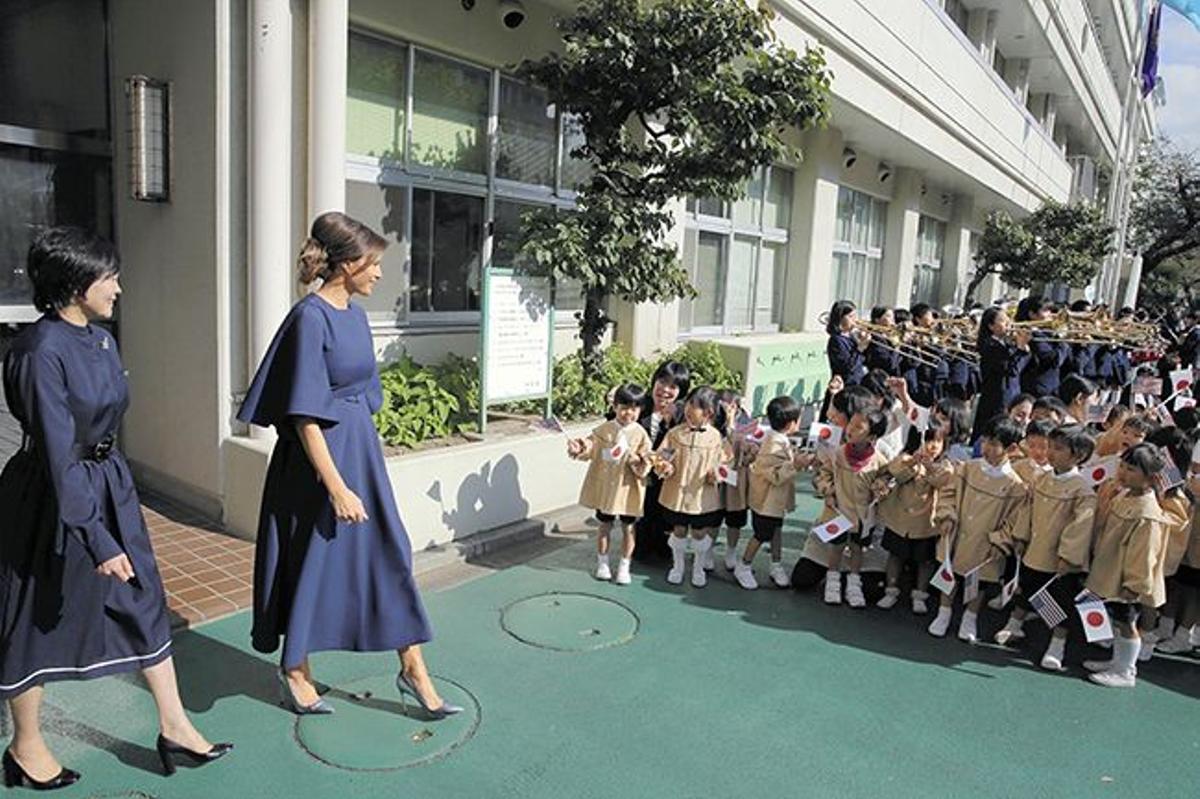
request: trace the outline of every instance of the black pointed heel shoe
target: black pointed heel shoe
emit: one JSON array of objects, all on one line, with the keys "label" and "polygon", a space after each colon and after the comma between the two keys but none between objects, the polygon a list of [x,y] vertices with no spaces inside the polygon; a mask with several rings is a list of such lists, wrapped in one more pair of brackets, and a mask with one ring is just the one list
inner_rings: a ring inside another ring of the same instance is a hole
[{"label": "black pointed heel shoe", "polygon": [[4,778],[4,783],[7,788],[26,788],[39,791],[49,791],[69,787],[81,779],[81,773],[64,768],[52,779],[42,782],[33,779],[13,757],[10,750],[6,749],[2,759]]},{"label": "black pointed heel shoe", "polygon": [[234,748],[232,743],[216,743],[206,752],[195,752],[166,738],[160,734],[157,740],[157,750],[165,776],[170,776],[176,772],[175,757],[182,757],[193,765],[201,766],[221,758],[230,752]]}]

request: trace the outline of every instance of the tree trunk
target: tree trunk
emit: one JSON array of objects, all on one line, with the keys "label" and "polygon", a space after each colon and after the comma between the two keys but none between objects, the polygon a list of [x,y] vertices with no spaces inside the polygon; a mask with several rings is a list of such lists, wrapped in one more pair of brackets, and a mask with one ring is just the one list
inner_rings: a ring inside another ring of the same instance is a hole
[{"label": "tree trunk", "polygon": [[964,310],[969,309],[970,305],[974,302],[974,296],[976,291],[982,283],[988,276],[999,273],[999,270],[988,269],[988,270],[977,269],[969,282],[965,293],[963,302]]},{"label": "tree trunk", "polygon": [[585,306],[580,321],[580,336],[582,344],[581,360],[583,375],[586,380],[595,380],[600,376],[602,367],[602,353],[600,347],[604,334],[609,322],[602,309],[605,294],[601,287],[592,287],[585,293]]}]

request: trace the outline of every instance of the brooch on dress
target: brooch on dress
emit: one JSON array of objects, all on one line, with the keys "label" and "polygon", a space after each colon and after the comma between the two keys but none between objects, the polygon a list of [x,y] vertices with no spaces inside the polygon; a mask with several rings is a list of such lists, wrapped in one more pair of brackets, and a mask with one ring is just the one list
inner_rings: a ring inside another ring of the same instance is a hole
[{"label": "brooch on dress", "polygon": [[109,350],[109,340],[106,336],[101,339],[100,344],[100,348],[103,350]]}]

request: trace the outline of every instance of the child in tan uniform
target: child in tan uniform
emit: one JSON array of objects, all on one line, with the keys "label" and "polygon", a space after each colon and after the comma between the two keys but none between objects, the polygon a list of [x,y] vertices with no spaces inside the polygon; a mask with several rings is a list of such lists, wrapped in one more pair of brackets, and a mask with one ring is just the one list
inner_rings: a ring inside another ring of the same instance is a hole
[{"label": "child in tan uniform", "polygon": [[905,562],[913,562],[916,567],[916,582],[911,594],[913,613],[926,614],[929,580],[935,566],[937,531],[933,524],[933,514],[937,498],[937,490],[933,484],[944,479],[951,466],[945,455],[948,425],[933,417],[924,433],[911,428],[905,452],[891,461],[877,479],[874,488],[876,496],[881,496],[878,513],[879,519],[885,526],[882,545],[889,554],[886,569],[886,590],[876,607],[889,610],[896,605],[900,597],[899,579]]},{"label": "child in tan uniform", "polygon": [[753,560],[763,543],[769,542],[771,547],[770,579],[778,588],[786,588],[789,584],[789,578],[782,565],[782,530],[784,518],[788,512],[794,509],[795,477],[801,462],[800,454],[794,451],[788,438],[798,430],[801,411],[800,406],[789,396],[779,396],[767,404],[766,413],[771,429],[760,445],[759,450],[750,466],[748,502],[752,513],[753,538],[747,545],[745,551],[734,570],[735,578],[744,589],[752,590],[758,587],[752,569]]},{"label": "child in tan uniform", "polygon": [[[982,458],[957,464],[945,486],[940,486],[934,520],[939,529],[939,557],[944,558],[949,550],[952,554],[953,572],[960,580],[975,572],[980,583],[995,583],[1001,574],[1002,557],[989,538],[992,534],[1015,521],[1016,513],[1026,496],[1026,488],[1011,466],[1008,453],[1022,438],[1021,426],[1006,416],[997,416],[989,422],[981,439]],[[959,639],[973,644],[978,638],[977,622],[983,594],[982,590],[964,608],[958,634]],[[944,637],[950,625],[956,588],[941,596],[938,613],[927,629],[934,637]]]},{"label": "child in tan uniform", "polygon": [[[996,633],[995,640],[1001,646],[1024,637],[1023,626],[1032,609],[1027,600],[1044,586],[1049,585],[1048,593],[1065,610],[1069,611],[1080,588],[1082,572],[1087,569],[1096,505],[1095,493],[1077,467],[1092,456],[1095,442],[1089,431],[1081,425],[1067,425],[1050,432],[1048,454],[1052,471],[1036,474],[1029,483],[1030,498],[1023,504],[1012,529],[994,533],[993,543],[1021,557],[1020,598],[1004,628]],[[1060,623],[1052,628],[1052,638],[1040,662],[1046,670],[1061,671],[1068,628]]]},{"label": "child in tan uniform", "polygon": [[[757,425],[741,407],[741,396],[733,390],[726,389],[719,392],[721,406],[724,412],[726,438],[733,457],[728,469],[733,476],[732,482],[727,481],[720,484],[726,541],[724,563],[727,570],[733,572],[738,561],[737,549],[742,529],[746,526],[749,520],[748,501],[749,466],[754,457]],[[710,546],[707,554],[705,568],[710,571],[714,568],[713,550]]]},{"label": "child in tan uniform", "polygon": [[824,499],[824,509],[817,525],[843,514],[854,527],[831,541],[832,548],[825,579],[824,599],[827,604],[840,604],[842,600],[841,565],[847,545],[850,549],[849,572],[847,576],[845,596],[847,604],[854,608],[866,607],[860,575],[862,565],[864,541],[872,534],[866,523],[870,520],[873,497],[872,484],[879,471],[887,465],[887,458],[876,449],[875,442],[887,432],[888,419],[879,408],[872,408],[852,416],[845,428],[845,443],[827,460],[822,460],[814,479],[814,488]]},{"label": "child in tan uniform", "polygon": [[654,468],[663,481],[659,500],[666,522],[672,527],[669,542],[674,564],[667,576],[668,583],[678,585],[683,582],[689,530],[693,541],[695,555],[692,572],[692,585],[703,588],[708,581],[704,568],[705,555],[712,544],[712,534],[720,526],[723,515],[718,480],[718,468],[733,459],[728,443],[713,423],[718,407],[718,396],[711,387],[701,387],[692,391],[684,406],[684,422],[670,430],[653,456]]},{"label": "child in tan uniform", "polygon": [[615,389],[612,402],[614,418],[595,428],[587,437],[568,441],[568,453],[573,459],[590,461],[581,491],[580,504],[596,511],[598,522],[596,579],[612,580],[609,556],[611,530],[619,519],[623,534],[621,556],[614,581],[622,586],[630,583],[630,562],[635,546],[634,525],[642,511],[646,491],[645,477],[649,469],[650,439],[644,428],[638,424],[638,417],[645,401],[645,391],[636,384],[624,384]]},{"label": "child in tan uniform", "polygon": [[1137,623],[1140,604],[1156,607],[1165,601],[1165,586],[1156,568],[1164,542],[1164,518],[1154,494],[1153,480],[1164,468],[1165,462],[1157,447],[1140,443],[1122,454],[1117,477],[1121,488],[1111,500],[1099,502],[1096,517],[1099,529],[1094,541],[1091,569],[1085,585],[1088,590],[1104,599],[1115,628],[1111,661],[1084,661],[1092,682],[1110,687],[1133,687],[1136,682],[1136,663],[1141,644]]},{"label": "child in tan uniform", "polygon": [[1050,433],[1056,426],[1048,420],[1037,420],[1029,423],[1025,428],[1024,437],[1019,446],[1019,454],[1012,458],[1012,467],[1024,483],[1030,484],[1037,475],[1051,471],[1048,455]]}]

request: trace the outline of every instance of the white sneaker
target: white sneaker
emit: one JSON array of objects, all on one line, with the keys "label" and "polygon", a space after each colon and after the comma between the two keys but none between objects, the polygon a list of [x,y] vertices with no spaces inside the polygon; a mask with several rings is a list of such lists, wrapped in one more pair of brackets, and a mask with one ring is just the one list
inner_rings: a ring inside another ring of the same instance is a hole
[{"label": "white sneaker", "polygon": [[952,620],[952,610],[948,607],[940,606],[937,614],[927,629],[930,635],[941,638],[946,635]]},{"label": "white sneaker", "polygon": [[1110,672],[1113,667],[1113,661],[1109,660],[1108,661],[1086,660],[1082,664],[1086,671],[1094,673]]},{"label": "white sneaker", "polygon": [[1193,648],[1191,641],[1191,631],[1181,626],[1176,628],[1174,634],[1171,638],[1156,645],[1157,651],[1164,654],[1185,654],[1190,652]]},{"label": "white sneaker", "polygon": [[1041,668],[1051,671],[1060,672],[1064,670],[1062,662],[1065,648],[1065,639],[1056,638],[1052,637],[1049,645],[1040,662]]},{"label": "white sneaker", "polygon": [[841,604],[842,598],[841,573],[836,572],[827,572],[825,580],[824,598],[825,604],[836,605]]},{"label": "white sneaker", "polygon": [[928,608],[927,601],[930,595],[926,592],[913,590],[911,594],[912,610],[913,614],[924,615],[928,613]]},{"label": "white sneaker", "polygon": [[612,580],[612,574],[609,562],[605,557],[598,560],[595,572],[595,577],[597,580],[608,581]]},{"label": "white sneaker", "polygon": [[862,588],[861,577],[857,574],[852,573],[847,575],[845,594],[846,601],[849,606],[856,609],[865,607],[866,603]]},{"label": "white sneaker", "polygon": [[711,539],[707,537],[703,539],[697,539],[692,542],[696,553],[693,562],[691,582],[694,587],[701,588],[707,586],[707,574],[705,570],[706,557],[711,551]]},{"label": "white sneaker", "polygon": [[704,551],[702,558],[703,568],[706,571],[711,571],[715,570],[715,560],[712,544]]},{"label": "white sneaker", "polygon": [[1123,672],[1106,671],[1090,674],[1089,678],[1092,682],[1106,687],[1121,688],[1131,688],[1136,686],[1136,677],[1134,673],[1130,672]]},{"label": "white sneaker", "polygon": [[977,616],[969,611],[964,611],[957,634],[958,639],[971,644],[976,643],[978,639]]},{"label": "white sneaker", "polygon": [[885,589],[885,595],[876,603],[876,607],[882,609],[889,610],[899,603],[900,589],[896,587],[889,587]]},{"label": "white sneaker", "polygon": [[727,571],[734,572],[740,560],[736,548],[732,546],[727,546],[724,560],[724,564]]},{"label": "white sneaker", "polygon": [[790,587],[790,577],[784,569],[781,563],[773,563],[770,568],[769,575],[771,580],[777,588],[783,589]]},{"label": "white sneaker", "polygon": [[1151,640],[1143,639],[1142,644],[1139,650],[1137,658],[1138,662],[1147,662],[1151,660],[1155,651],[1157,645],[1155,641]]},{"label": "white sneaker", "polygon": [[1014,643],[1024,638],[1025,634],[1023,630],[1023,622],[1018,622],[1014,619],[1010,618],[1004,627],[995,634],[994,641],[998,644],[1004,646],[1010,643]]},{"label": "white sneaker", "polygon": [[673,559],[673,565],[666,578],[668,583],[674,585],[681,585],[683,581],[686,567],[686,553],[688,545],[688,540],[673,536],[669,540],[669,546],[671,550]]},{"label": "white sneaker", "polygon": [[733,571],[736,580],[743,589],[750,590],[758,589],[758,585],[753,572],[752,566],[739,561],[736,565]]},{"label": "white sneaker", "polygon": [[623,558],[619,560],[614,582],[619,585],[629,585],[631,582],[630,568],[631,564],[629,559]]}]

